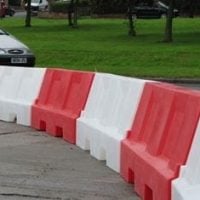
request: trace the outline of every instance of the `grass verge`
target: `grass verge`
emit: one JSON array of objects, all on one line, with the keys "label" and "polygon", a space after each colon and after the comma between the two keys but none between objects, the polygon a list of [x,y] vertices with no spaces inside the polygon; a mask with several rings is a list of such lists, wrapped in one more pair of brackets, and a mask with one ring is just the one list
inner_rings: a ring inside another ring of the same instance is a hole
[{"label": "grass verge", "polygon": [[200,18],[192,19],[177,18],[174,22],[174,41],[172,44],[162,43],[165,21],[164,19],[156,20],[137,20],[136,25],[137,33],[137,37],[129,37],[127,34],[128,25],[126,19],[83,19],[79,20],[79,29],[73,29],[67,26],[67,20],[60,20],[42,19],[32,18],[32,28],[24,28],[24,19],[18,18],[5,18],[1,23],[0,27],[5,29],[9,32],[14,35],[30,47],[37,57],[37,66],[48,67],[54,67],[105,72],[129,76],[146,77],[184,78],[198,78],[200,75]]}]

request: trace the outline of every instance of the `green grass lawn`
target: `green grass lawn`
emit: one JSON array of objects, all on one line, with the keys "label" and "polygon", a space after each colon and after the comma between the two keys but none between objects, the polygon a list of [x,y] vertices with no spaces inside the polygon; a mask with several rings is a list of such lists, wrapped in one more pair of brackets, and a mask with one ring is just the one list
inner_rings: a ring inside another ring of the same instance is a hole
[{"label": "green grass lawn", "polygon": [[137,33],[137,37],[129,37],[127,34],[128,25],[126,19],[83,19],[79,20],[79,29],[74,29],[67,27],[67,20],[32,19],[32,28],[24,28],[24,19],[16,18],[6,18],[0,21],[0,27],[5,29],[14,35],[30,47],[37,57],[37,66],[48,67],[54,67],[105,72],[130,76],[147,77],[191,78],[196,78],[200,77],[200,18],[192,19],[177,18],[174,22],[174,42],[171,44],[161,42],[163,38],[165,19],[155,20],[137,20],[136,25]]}]

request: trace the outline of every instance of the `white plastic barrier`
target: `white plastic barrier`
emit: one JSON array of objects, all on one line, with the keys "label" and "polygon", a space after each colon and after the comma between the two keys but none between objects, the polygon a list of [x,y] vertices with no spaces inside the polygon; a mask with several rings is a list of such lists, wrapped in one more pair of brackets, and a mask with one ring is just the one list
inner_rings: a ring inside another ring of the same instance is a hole
[{"label": "white plastic barrier", "polygon": [[44,75],[46,69],[42,68],[30,68],[1,66],[0,69],[0,120],[9,121],[13,121],[17,120],[17,123],[29,126],[30,124],[31,110],[31,106],[38,95],[40,88]]},{"label": "white plastic barrier", "polygon": [[130,78],[108,74],[104,74],[96,73],[91,90],[86,104],[85,109],[81,114],[81,117],[77,121],[77,129],[76,144],[80,147],[85,150],[90,150],[91,155],[100,160],[106,160],[106,164],[115,171],[119,172],[120,164],[120,141],[125,137],[127,130],[129,130],[132,124],[137,108],[143,89],[144,85],[146,81],[144,80]]},{"label": "white plastic barrier", "polygon": [[199,122],[192,145],[188,158],[186,165],[181,167],[180,174],[179,178],[175,179],[172,183],[172,200],[200,200],[200,122]]}]

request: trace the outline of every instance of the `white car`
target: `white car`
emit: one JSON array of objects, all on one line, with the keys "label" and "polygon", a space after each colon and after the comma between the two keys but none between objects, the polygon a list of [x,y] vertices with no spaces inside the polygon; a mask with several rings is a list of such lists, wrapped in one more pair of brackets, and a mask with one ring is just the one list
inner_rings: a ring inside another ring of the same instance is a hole
[{"label": "white car", "polygon": [[35,65],[35,56],[27,46],[18,40],[13,36],[6,32],[0,29],[0,65],[4,65],[23,66],[27,66],[31,67]]},{"label": "white car", "polygon": [[[39,11],[44,11],[48,10],[48,5],[49,5],[47,0],[31,0],[31,9],[32,13],[37,13]],[[27,4],[25,4],[25,9],[27,6]]]}]

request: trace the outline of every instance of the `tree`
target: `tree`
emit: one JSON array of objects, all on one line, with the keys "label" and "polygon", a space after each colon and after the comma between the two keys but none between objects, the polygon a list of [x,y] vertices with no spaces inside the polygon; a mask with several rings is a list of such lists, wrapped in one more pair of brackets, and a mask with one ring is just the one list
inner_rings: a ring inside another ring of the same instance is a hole
[{"label": "tree", "polygon": [[192,18],[194,17],[195,7],[195,0],[190,0],[190,4],[189,17]]},{"label": "tree", "polygon": [[77,27],[78,25],[78,10],[79,0],[71,0],[68,6],[68,25],[72,27]]},{"label": "tree", "polygon": [[71,0],[68,6],[68,24],[69,26],[73,26],[72,17],[74,10],[74,0]]},{"label": "tree", "polygon": [[27,10],[25,22],[25,27],[31,27],[31,0],[27,0]]},{"label": "tree", "polygon": [[133,9],[135,1],[133,0],[129,0],[128,5],[128,14],[129,26],[129,30],[128,34],[131,36],[136,36],[135,25],[135,23],[133,17]]},{"label": "tree", "polygon": [[73,27],[77,27],[78,25],[78,10],[79,0],[77,0],[75,1],[74,10],[73,23]]},{"label": "tree", "polygon": [[164,38],[164,42],[172,42],[173,40],[172,32],[173,30],[173,18],[174,12],[173,14],[174,8],[175,0],[169,0],[169,8],[167,14],[166,20],[165,33]]}]

